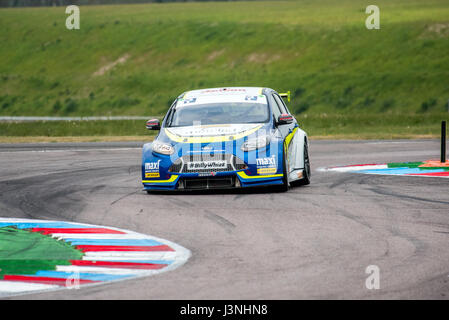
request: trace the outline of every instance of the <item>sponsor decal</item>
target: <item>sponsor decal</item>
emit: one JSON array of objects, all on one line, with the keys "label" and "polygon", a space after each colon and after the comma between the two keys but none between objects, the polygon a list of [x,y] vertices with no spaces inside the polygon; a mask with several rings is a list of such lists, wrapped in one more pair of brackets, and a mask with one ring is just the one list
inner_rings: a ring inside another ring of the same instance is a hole
[{"label": "sponsor decal", "polygon": [[219,125],[205,125],[201,126],[175,127],[166,129],[169,133],[177,135],[181,137],[200,137],[205,136],[228,135],[234,135],[244,133],[248,131],[254,130],[261,126],[257,124],[221,124]]},{"label": "sponsor decal", "polygon": [[195,98],[191,98],[189,99],[184,99],[183,103],[186,104],[195,103],[197,99]]},{"label": "sponsor decal", "polygon": [[276,167],[276,160],[275,155],[270,156],[272,157],[257,158],[256,161],[256,163],[257,167],[270,168]]},{"label": "sponsor decal", "polygon": [[207,169],[226,169],[227,167],[227,161],[225,160],[216,160],[212,161],[198,161],[188,162],[187,165],[187,170]]},{"label": "sponsor decal", "polygon": [[200,177],[210,176],[214,176],[217,174],[214,172],[207,172],[203,173],[198,173],[199,178]]},{"label": "sponsor decal", "polygon": [[158,178],[160,177],[160,173],[158,172],[146,172],[145,174],[145,178]]},{"label": "sponsor decal", "polygon": [[159,165],[161,160],[156,161],[158,162],[149,162],[145,163],[145,171],[148,172],[158,172],[159,170]]},{"label": "sponsor decal", "polygon": [[260,175],[268,174],[272,174],[277,172],[277,168],[260,168],[258,169],[257,170],[257,174],[262,174]]},{"label": "sponsor decal", "polygon": [[201,94],[210,93],[235,92],[246,92],[246,89],[242,88],[218,88],[216,89],[207,89],[200,92]]}]

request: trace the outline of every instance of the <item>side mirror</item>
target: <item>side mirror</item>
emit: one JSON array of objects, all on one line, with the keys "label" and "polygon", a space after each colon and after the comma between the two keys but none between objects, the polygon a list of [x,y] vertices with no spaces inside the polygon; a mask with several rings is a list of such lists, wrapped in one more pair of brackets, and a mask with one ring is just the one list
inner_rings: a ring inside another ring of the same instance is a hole
[{"label": "side mirror", "polygon": [[160,130],[160,123],[159,119],[151,119],[146,122],[146,128],[149,130]]},{"label": "side mirror", "polygon": [[280,125],[287,124],[291,124],[293,121],[293,116],[288,114],[281,114],[278,118],[277,124]]}]

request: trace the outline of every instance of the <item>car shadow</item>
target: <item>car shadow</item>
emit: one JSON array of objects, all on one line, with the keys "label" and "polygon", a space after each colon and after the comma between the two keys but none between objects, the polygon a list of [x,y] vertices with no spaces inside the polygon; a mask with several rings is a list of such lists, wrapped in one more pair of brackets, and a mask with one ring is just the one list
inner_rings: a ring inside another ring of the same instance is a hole
[{"label": "car shadow", "polygon": [[[212,194],[210,195],[241,194],[255,194],[282,193],[286,193],[282,189],[275,186],[267,186],[263,187],[257,187],[239,188],[219,189],[215,189],[181,190],[168,190],[170,191],[162,190],[153,190],[149,192],[149,194],[156,195],[205,195]],[[290,190],[295,189],[301,186],[294,186],[290,188]]]}]

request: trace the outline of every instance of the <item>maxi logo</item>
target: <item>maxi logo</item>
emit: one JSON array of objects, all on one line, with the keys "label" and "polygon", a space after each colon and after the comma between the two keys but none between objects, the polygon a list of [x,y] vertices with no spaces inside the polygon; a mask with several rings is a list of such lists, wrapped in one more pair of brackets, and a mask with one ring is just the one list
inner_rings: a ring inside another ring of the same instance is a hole
[{"label": "maxi logo", "polygon": [[276,167],[276,160],[275,155],[274,155],[270,157],[258,158],[256,160],[257,167]]},{"label": "maxi logo", "polygon": [[153,162],[145,163],[145,178],[156,178],[160,177],[159,169],[159,165],[161,160],[156,161],[158,162]]},{"label": "maxi logo", "polygon": [[153,172],[157,170],[158,172],[159,168],[159,164],[161,160],[156,161],[158,162],[153,162],[145,163],[145,171],[153,171]]}]

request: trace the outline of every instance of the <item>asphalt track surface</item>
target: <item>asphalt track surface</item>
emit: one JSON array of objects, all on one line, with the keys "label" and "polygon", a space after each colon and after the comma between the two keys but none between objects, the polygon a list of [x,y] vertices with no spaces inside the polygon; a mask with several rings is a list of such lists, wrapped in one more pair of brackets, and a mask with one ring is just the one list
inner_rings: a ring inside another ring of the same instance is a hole
[{"label": "asphalt track surface", "polygon": [[[439,158],[439,140],[369,141],[311,141],[311,145],[312,183],[308,186],[293,188],[285,193],[268,190],[184,193],[146,195],[140,183],[141,143],[111,143],[0,145],[0,216],[71,221],[117,227],[167,239],[191,250],[192,255],[186,264],[173,271],[145,278],[85,288],[19,296],[14,299],[296,299],[449,299],[449,179],[421,177],[367,175],[316,171],[321,167],[352,164],[418,161]],[[365,268],[376,264],[380,270],[380,290],[367,290]]]}]

